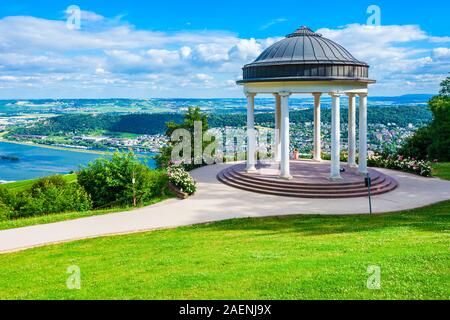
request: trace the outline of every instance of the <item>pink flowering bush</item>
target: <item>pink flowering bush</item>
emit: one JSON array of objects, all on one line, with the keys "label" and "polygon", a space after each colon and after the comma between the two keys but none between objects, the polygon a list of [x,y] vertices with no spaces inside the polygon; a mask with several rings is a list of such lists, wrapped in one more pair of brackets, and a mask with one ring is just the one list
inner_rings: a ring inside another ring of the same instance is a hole
[{"label": "pink flowering bush", "polygon": [[368,157],[368,165],[371,166],[403,171],[415,174],[426,177],[432,177],[432,167],[430,162],[421,160],[418,160],[414,158],[405,158],[402,156],[392,156],[384,157],[376,154]]},{"label": "pink flowering bush", "polygon": [[190,174],[180,165],[172,165],[168,167],[168,173],[169,181],[182,192],[186,193],[190,195],[194,194],[197,188],[196,183]]}]

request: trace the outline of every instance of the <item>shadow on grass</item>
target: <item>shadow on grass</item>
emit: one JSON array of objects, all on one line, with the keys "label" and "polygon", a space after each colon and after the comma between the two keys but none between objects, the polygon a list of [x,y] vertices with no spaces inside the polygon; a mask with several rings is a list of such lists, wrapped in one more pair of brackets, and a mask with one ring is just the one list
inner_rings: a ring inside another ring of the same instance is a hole
[{"label": "shadow on grass", "polygon": [[303,216],[305,215],[264,218],[257,218],[237,219],[196,226],[201,229],[205,228],[211,230],[220,230],[224,231],[229,230],[249,230],[268,231],[260,236],[266,236],[271,234],[290,233],[297,233],[306,236],[315,236],[331,234],[341,234],[345,233],[382,231],[389,228],[413,228],[417,230],[437,232],[448,232],[450,229],[450,201],[446,201],[438,204],[418,209],[389,214],[367,215],[331,216]]}]

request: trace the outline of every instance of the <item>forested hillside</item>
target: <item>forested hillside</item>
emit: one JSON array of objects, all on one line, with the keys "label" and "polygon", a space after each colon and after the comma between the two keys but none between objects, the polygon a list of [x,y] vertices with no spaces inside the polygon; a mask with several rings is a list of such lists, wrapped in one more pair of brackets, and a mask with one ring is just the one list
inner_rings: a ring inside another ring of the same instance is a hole
[{"label": "forested hillside", "polygon": [[[380,124],[395,123],[400,126],[404,127],[411,123],[419,126],[424,125],[430,122],[432,118],[432,114],[427,107],[415,106],[394,106],[392,107],[372,107],[368,109],[368,122],[374,124]],[[208,119],[210,127],[235,126],[246,126],[246,114],[219,114],[217,115],[211,115]],[[303,110],[290,112],[290,121],[293,123],[300,123],[311,122],[315,119],[313,109]],[[274,124],[274,113],[255,114],[255,122],[258,124]],[[321,118],[322,122],[331,122],[331,109],[323,108],[321,114]],[[348,120],[348,109],[341,109],[341,121],[344,122]]]},{"label": "forested hillside", "polygon": [[[93,115],[79,114],[65,115],[54,117],[30,127],[19,127],[13,130],[12,134],[49,135],[58,135],[66,133],[75,134],[85,134],[100,130],[141,134],[155,134],[164,133],[166,129],[166,122],[173,121],[178,123],[182,121],[184,115],[180,114],[160,113],[162,114],[130,114],[126,115],[110,114]],[[368,109],[368,123],[380,124],[395,123],[402,127],[406,126],[410,123],[419,126],[424,125],[430,122],[432,118],[432,114],[428,108],[420,106],[395,106],[391,107],[372,107]],[[208,121],[210,128],[230,126],[241,127],[246,125],[246,114],[209,114]],[[290,114],[291,122],[296,123],[313,122],[313,110],[311,109],[292,111]],[[274,113],[262,113],[255,116],[255,120],[258,125],[274,126]],[[323,108],[322,113],[322,122],[329,122],[331,118],[330,109]],[[342,122],[347,121],[348,114],[346,109],[342,109],[341,114]]]},{"label": "forested hillside", "polygon": [[117,122],[119,116],[108,114],[103,114],[99,115],[93,114],[68,114],[51,118],[36,124],[30,127],[18,127],[11,132],[17,134],[40,135],[51,135],[68,133],[77,134],[81,134],[99,130],[108,130],[113,123]]},{"label": "forested hillside", "polygon": [[174,114],[164,113],[162,114],[133,114],[118,116],[113,123],[109,126],[109,130],[117,132],[124,132],[142,134],[147,134],[151,135],[155,134],[164,133],[166,129],[166,122],[173,121],[177,123],[181,122],[183,118],[183,114]]}]

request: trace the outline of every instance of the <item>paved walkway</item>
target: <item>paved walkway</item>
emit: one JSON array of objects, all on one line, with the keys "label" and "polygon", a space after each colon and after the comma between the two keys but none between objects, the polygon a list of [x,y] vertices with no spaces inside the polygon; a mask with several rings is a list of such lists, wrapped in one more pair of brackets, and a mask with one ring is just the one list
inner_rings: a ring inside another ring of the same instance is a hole
[{"label": "paved walkway", "polygon": [[[322,199],[301,199],[272,196],[248,192],[232,188],[218,182],[215,177],[219,171],[231,164],[225,164],[201,168],[191,172],[199,184],[198,194],[184,201],[172,199],[152,206],[128,212],[116,213],[42,225],[0,231],[0,252],[10,252],[48,244],[115,234],[129,233],[203,223],[235,218],[272,216],[277,215],[310,214],[355,214],[368,213],[368,202],[366,198],[341,199],[326,200]],[[400,172],[381,169],[379,170],[397,179],[400,185],[398,189],[390,193],[374,197],[373,202],[373,208],[376,213],[389,212],[415,208],[450,199],[450,182],[437,179],[424,178]]]}]

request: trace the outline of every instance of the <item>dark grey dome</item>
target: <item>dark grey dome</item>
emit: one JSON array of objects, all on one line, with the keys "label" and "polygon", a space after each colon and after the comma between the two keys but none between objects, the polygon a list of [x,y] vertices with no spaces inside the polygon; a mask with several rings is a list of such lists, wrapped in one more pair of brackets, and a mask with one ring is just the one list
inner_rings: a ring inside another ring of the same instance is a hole
[{"label": "dark grey dome", "polygon": [[368,77],[368,72],[369,66],[353,57],[347,50],[340,45],[328,39],[306,27],[302,27],[295,32],[286,36],[286,38],[274,44],[268,48],[252,63],[244,66],[243,80],[238,83],[242,83],[260,81],[300,81],[323,80],[355,80],[369,82]]}]

